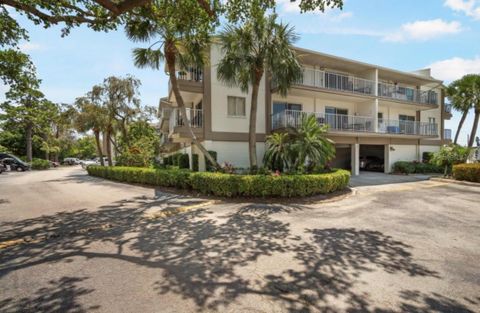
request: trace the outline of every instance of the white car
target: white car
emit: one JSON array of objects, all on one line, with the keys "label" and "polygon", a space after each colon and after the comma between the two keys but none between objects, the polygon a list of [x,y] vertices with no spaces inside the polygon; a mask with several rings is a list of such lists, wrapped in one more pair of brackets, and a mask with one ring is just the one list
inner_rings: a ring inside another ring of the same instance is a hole
[{"label": "white car", "polygon": [[99,163],[94,160],[82,160],[80,163],[83,169],[86,169],[87,166],[92,165],[99,165]]},{"label": "white car", "polygon": [[63,164],[70,165],[76,165],[80,164],[80,160],[77,158],[66,158],[63,160]]}]

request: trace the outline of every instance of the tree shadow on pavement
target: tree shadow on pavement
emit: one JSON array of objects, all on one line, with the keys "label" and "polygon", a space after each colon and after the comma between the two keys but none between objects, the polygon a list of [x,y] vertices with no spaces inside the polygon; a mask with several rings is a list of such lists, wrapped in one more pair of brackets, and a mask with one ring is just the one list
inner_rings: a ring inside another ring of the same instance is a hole
[{"label": "tree shadow on pavement", "polygon": [[[284,210],[273,207],[265,210],[249,207],[218,215],[206,209],[201,209],[164,218],[149,219],[144,217],[144,212],[153,206],[167,208],[178,205],[178,201],[189,202],[189,198],[164,195],[152,198],[141,197],[120,201],[93,211],[81,210],[19,221],[0,224],[0,241],[29,237],[29,241],[3,249],[0,255],[0,278],[11,272],[41,264],[71,261],[71,257],[82,257],[124,261],[138,266],[161,270],[162,279],[151,286],[160,294],[177,294],[186,299],[193,300],[199,310],[221,310],[239,298],[248,295],[265,297],[290,312],[306,312],[311,311],[336,312],[337,308],[329,302],[332,297],[340,299],[347,303],[351,312],[375,312],[368,294],[358,292],[355,288],[360,282],[362,273],[381,270],[391,274],[400,274],[415,277],[430,277],[440,279],[439,274],[416,262],[409,251],[412,247],[376,231],[348,228],[308,229],[302,234],[292,234],[289,224],[273,218],[272,211]],[[422,312],[436,295],[426,295],[409,302],[414,312]],[[116,248],[109,251],[92,250],[91,245],[97,242],[108,242]],[[271,265],[270,272],[255,272],[255,266],[266,258]],[[284,256],[292,263],[284,264],[275,261],[278,256]],[[19,303],[10,301],[3,306],[21,308]],[[456,304],[452,300],[445,298],[442,302]]]},{"label": "tree shadow on pavement", "polygon": [[93,306],[85,307],[77,302],[78,297],[91,293],[94,289],[89,289],[77,286],[77,285],[88,278],[82,277],[63,277],[57,280],[53,280],[49,281],[47,286],[39,289],[29,297],[8,298],[0,301],[0,312],[6,313],[23,312],[91,312],[100,308],[97,306]]}]

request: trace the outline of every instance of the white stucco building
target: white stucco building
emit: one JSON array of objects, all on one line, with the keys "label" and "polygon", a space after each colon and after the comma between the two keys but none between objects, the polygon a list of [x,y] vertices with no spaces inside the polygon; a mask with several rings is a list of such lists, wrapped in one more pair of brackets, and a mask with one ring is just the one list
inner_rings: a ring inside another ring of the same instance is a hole
[{"label": "white stucco building", "polygon": [[[304,69],[303,79],[293,86],[286,97],[281,97],[270,82],[264,78],[259,93],[257,120],[257,144],[258,162],[261,163],[265,149],[265,137],[274,131],[280,131],[286,127],[298,125],[303,114],[315,114],[318,122],[329,125],[328,137],[335,142],[337,155],[332,165],[350,169],[355,176],[359,174],[360,159],[370,155],[384,161],[384,171],[389,173],[393,163],[400,160],[421,160],[423,151],[438,151],[440,146],[450,140],[450,131],[444,129],[444,120],[452,117],[444,101],[443,82],[430,76],[429,69],[413,72],[404,72],[295,47]],[[196,134],[207,149],[216,151],[219,163],[228,162],[238,167],[248,167],[248,135],[250,104],[250,94],[245,94],[238,88],[228,87],[217,79],[217,64],[221,57],[219,46],[213,45],[210,50],[210,64],[202,69],[191,68],[181,71],[177,75],[183,99],[189,108],[188,113]],[[182,151],[191,154],[199,154],[199,170],[205,169],[204,159],[200,152],[191,147],[176,106],[175,97],[169,89],[169,95],[160,101],[161,123],[160,127],[165,134],[165,146],[172,152]]]}]

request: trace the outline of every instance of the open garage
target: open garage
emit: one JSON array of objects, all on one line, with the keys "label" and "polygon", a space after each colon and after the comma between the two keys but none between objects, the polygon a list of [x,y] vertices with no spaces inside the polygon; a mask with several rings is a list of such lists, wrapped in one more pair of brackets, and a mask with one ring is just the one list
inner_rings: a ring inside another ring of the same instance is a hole
[{"label": "open garage", "polygon": [[385,166],[385,145],[366,145],[360,144],[360,171],[371,171],[384,172]]}]

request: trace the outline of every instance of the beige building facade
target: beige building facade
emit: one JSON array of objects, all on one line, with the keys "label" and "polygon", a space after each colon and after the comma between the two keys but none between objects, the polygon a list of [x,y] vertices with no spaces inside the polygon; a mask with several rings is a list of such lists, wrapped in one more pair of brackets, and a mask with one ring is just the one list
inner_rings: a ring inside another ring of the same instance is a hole
[{"label": "beige building facade", "polygon": [[[384,172],[390,172],[394,161],[421,161],[423,152],[434,152],[450,140],[450,131],[444,129],[444,120],[451,118],[449,107],[444,104],[444,87],[442,82],[430,76],[430,71],[404,72],[295,47],[303,68],[303,77],[289,91],[286,98],[277,93],[274,84],[264,78],[259,93],[257,117],[257,157],[260,165],[265,151],[265,137],[275,131],[281,131],[288,127],[297,127],[303,116],[313,114],[319,123],[329,125],[328,137],[336,143],[337,158],[331,162],[333,166],[350,169],[354,175],[360,174],[362,160],[373,158],[382,161]],[[217,151],[217,158],[220,163],[228,162],[237,167],[245,168],[249,167],[248,152],[248,137],[250,102],[251,95],[221,82],[216,75],[218,61],[223,57],[218,45],[212,45],[209,55],[210,59],[209,65],[202,69],[190,68],[179,70],[177,76],[182,96],[188,108],[187,113],[197,138],[201,140],[207,149]],[[204,156],[195,148],[191,146],[173,94],[169,87],[169,95],[160,101],[160,128],[164,134],[164,147],[169,153],[182,152],[199,155],[199,170],[205,170]]]}]

